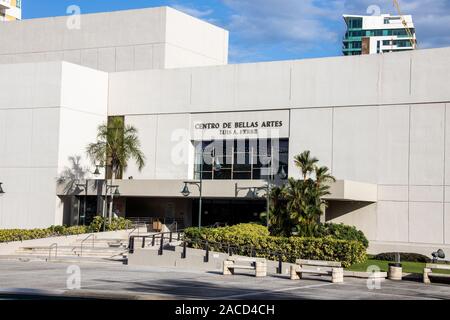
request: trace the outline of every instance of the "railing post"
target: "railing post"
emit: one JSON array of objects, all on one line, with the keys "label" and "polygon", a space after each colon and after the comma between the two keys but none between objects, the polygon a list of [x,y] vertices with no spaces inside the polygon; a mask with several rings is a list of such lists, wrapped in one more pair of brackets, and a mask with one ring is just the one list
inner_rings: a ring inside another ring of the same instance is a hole
[{"label": "railing post", "polygon": [[187,244],[185,240],[183,243],[183,248],[182,257],[180,258],[185,259],[186,259],[187,251]]},{"label": "railing post", "polygon": [[170,240],[169,242],[172,243],[173,239],[173,233],[171,230],[170,234],[170,238],[169,236]]},{"label": "railing post", "polygon": [[131,236],[129,239],[129,253],[132,254],[134,253],[134,236]]},{"label": "railing post", "polygon": [[178,241],[182,240],[181,239],[181,235],[178,231],[177,240]]},{"label": "railing post", "polygon": [[278,266],[277,271],[278,274],[282,274],[282,256],[283,255],[279,254],[279,262]]},{"label": "railing post", "polygon": [[146,237],[144,235],[142,238],[142,248],[145,248],[146,241]]},{"label": "railing post", "polygon": [[164,234],[161,234],[160,246],[158,254],[161,255],[163,255],[163,251],[164,239]]},{"label": "railing post", "polygon": [[153,235],[152,238],[152,247],[154,247],[156,243],[156,235]]},{"label": "railing post", "polygon": [[204,262],[207,263],[209,262],[209,245],[207,240],[205,244],[206,248],[204,249],[206,249],[206,253],[205,255]]}]

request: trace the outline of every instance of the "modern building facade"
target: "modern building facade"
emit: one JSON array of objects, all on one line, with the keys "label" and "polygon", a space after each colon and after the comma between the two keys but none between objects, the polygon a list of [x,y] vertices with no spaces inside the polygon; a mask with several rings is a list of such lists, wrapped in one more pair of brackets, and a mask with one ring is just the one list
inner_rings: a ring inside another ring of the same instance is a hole
[{"label": "modern building facade", "polygon": [[[85,205],[88,216],[102,212],[103,179],[93,175],[95,167],[86,157],[86,146],[96,140],[97,127],[111,117],[120,117],[137,128],[147,162],[142,172],[132,163],[117,182],[121,196],[114,201],[114,212],[127,217],[176,219],[185,225],[195,225],[198,220],[198,190],[192,185],[188,197],[181,193],[185,183],[198,179],[201,173],[204,180],[202,220],[205,225],[221,222],[235,223],[255,220],[265,208],[264,189],[268,177],[274,176],[273,183],[282,183],[288,177],[301,177],[292,160],[296,155],[308,149],[330,169],[338,181],[332,185],[325,221],[352,224],[365,232],[371,242],[370,252],[405,251],[429,254],[435,248],[450,248],[450,93],[450,49],[417,50],[392,54],[228,65],[223,51],[228,47],[227,32],[166,7],[86,16],[88,23],[80,30],[67,33],[63,18],[31,20],[0,26],[0,38],[12,34],[26,37],[33,29],[34,35],[13,50],[0,48],[0,181],[5,192],[0,198],[0,228],[46,227],[53,224],[78,224]],[[194,25],[198,33],[188,32],[193,42],[174,46],[169,29],[187,30]],[[147,57],[136,44],[162,24],[166,32],[154,33],[160,39],[146,38],[148,53],[152,51],[152,64],[140,64]],[[114,20],[117,14],[129,16],[120,25],[121,32],[134,35],[121,37],[101,24]],[[68,188],[69,180],[58,184],[58,178],[72,174],[80,178],[76,181],[89,187],[82,190]],[[66,52],[75,51],[81,60],[64,62]],[[100,52],[105,45],[116,53],[106,60]],[[90,49],[96,52],[88,67],[85,59]],[[116,54],[128,46],[130,55]],[[44,35],[48,33],[65,41],[56,41]],[[160,52],[158,42],[164,43]]]},{"label": "modern building facade", "polygon": [[22,16],[21,8],[21,4],[22,0],[0,0],[0,22],[6,21],[10,21],[21,20],[21,14]]},{"label": "modern building facade", "polygon": [[[416,49],[416,34],[412,16],[392,16],[388,14],[376,16],[344,15],[344,19],[347,26],[347,31],[343,40],[343,55],[350,55],[374,54],[412,50]],[[403,24],[403,18],[406,23],[407,27]]]}]

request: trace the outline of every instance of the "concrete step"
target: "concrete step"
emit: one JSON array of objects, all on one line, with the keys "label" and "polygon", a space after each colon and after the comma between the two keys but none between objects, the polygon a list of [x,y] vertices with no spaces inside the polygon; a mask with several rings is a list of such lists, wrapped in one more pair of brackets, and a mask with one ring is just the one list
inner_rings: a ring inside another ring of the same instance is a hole
[{"label": "concrete step", "polygon": [[[81,248],[68,246],[58,247],[57,252],[57,256],[73,256],[94,257],[106,257],[123,256],[127,254],[128,250],[125,248],[102,248],[94,247],[84,248],[84,246],[82,251]],[[50,251],[48,247],[24,247],[19,249],[14,252],[18,255],[31,255],[48,256],[50,255]],[[52,248],[51,253],[52,257],[56,254],[56,250]]]}]

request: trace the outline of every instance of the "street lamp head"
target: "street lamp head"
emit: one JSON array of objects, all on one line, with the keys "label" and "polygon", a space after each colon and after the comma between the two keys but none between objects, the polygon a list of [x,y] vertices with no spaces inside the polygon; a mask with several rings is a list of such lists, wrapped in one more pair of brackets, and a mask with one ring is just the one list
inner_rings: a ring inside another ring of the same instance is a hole
[{"label": "street lamp head", "polygon": [[2,184],[4,183],[0,183],[0,195],[1,195],[5,194],[4,189],[3,191]]},{"label": "street lamp head", "polygon": [[279,175],[280,179],[285,180],[287,178],[287,174],[284,167],[281,167],[281,169],[279,173]]},{"label": "street lamp head", "polygon": [[99,165],[97,165],[94,173],[95,176],[99,176],[100,174]]},{"label": "street lamp head", "polygon": [[214,171],[218,172],[222,170],[222,166],[220,162],[220,160],[217,156],[214,161]]},{"label": "street lamp head", "polygon": [[181,193],[184,197],[188,197],[190,195],[190,191],[187,183],[185,183],[184,187],[181,192]]}]

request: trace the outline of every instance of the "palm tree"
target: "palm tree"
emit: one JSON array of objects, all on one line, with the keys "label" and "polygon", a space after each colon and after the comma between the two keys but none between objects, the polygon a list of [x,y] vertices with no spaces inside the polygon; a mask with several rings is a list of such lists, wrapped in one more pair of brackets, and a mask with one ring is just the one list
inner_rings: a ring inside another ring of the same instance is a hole
[{"label": "palm tree", "polygon": [[[269,220],[270,230],[271,234],[278,236],[289,236],[293,227],[286,206],[286,201],[284,197],[285,191],[285,186],[278,186],[271,189],[269,197],[270,203]],[[267,213],[265,212],[260,215],[263,220],[267,219]]]},{"label": "palm tree", "polygon": [[[136,128],[130,125],[124,125],[124,121],[122,117],[111,117],[107,124],[103,124],[98,127],[97,141],[88,145],[86,150],[88,156],[94,164],[104,165],[111,170],[111,185],[113,185],[115,178],[120,178],[123,172],[128,166],[128,162],[132,159],[135,161],[140,171],[145,167],[145,157],[143,153],[140,149],[140,142],[138,136],[138,132]],[[112,216],[112,204],[111,202],[109,215],[110,221]]]},{"label": "palm tree", "polygon": [[98,127],[97,141],[88,145],[87,149],[87,153],[90,159],[95,163],[105,164],[111,168],[113,177],[118,178],[124,170],[128,167],[128,161],[133,158],[138,166],[139,171],[141,171],[145,165],[145,157],[143,153],[140,149],[140,144],[136,128],[130,125],[124,125],[124,120],[120,117],[113,117],[107,124],[103,124]]},{"label": "palm tree", "polygon": [[310,173],[314,172],[317,161],[318,163],[318,159],[312,156],[311,158],[310,151],[306,151],[301,154],[296,156],[295,156],[294,160],[295,164],[298,168],[300,168],[303,178],[305,181]]},{"label": "palm tree", "polygon": [[[283,225],[282,219],[288,220],[290,226],[296,226],[301,236],[314,236],[316,230],[318,226],[319,218],[324,212],[327,206],[327,202],[323,198],[329,194],[330,182],[334,182],[335,178],[330,174],[328,167],[322,167],[317,165],[318,160],[310,155],[310,151],[306,151],[295,157],[296,166],[300,168],[304,180],[299,180],[292,178],[288,179],[287,185],[280,190],[282,194],[277,197],[282,198],[285,202],[285,215],[282,210],[272,206],[272,213],[274,221],[278,226]],[[284,226],[289,224],[285,223]]]}]

